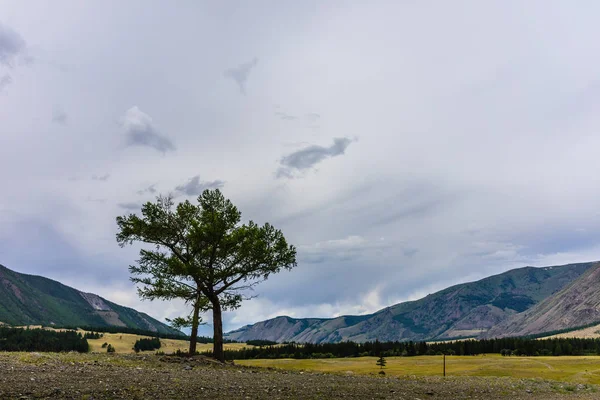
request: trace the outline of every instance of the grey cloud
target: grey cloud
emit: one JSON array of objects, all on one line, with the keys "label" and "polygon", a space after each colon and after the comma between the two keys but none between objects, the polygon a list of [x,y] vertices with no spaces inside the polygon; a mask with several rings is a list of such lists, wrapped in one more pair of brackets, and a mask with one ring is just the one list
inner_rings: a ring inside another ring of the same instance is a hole
[{"label": "grey cloud", "polygon": [[391,243],[387,242],[383,239],[374,240],[365,238],[360,236],[349,236],[343,239],[328,240],[310,245],[298,246],[299,260],[309,263],[340,262],[360,259],[361,258],[367,258],[378,252],[392,247]]},{"label": "grey cloud", "polygon": [[91,179],[95,181],[107,181],[109,179],[110,175],[111,174],[106,174],[101,176],[93,175]]},{"label": "grey cloud", "polygon": [[180,185],[175,188],[177,191],[189,196],[196,196],[201,194],[204,190],[209,189],[213,189],[220,188],[224,186],[225,182],[220,180],[209,181],[209,182],[200,181],[200,176],[196,175],[190,179],[186,184]]},{"label": "grey cloud", "polygon": [[373,225],[381,225],[390,224],[402,219],[422,217],[427,215],[431,215],[436,209],[444,205],[448,205],[451,200],[451,198],[441,194],[434,194],[439,197],[424,198],[412,201],[408,200],[408,204],[401,205],[401,206],[391,210],[391,212],[382,212],[380,217],[373,220]]},{"label": "grey cloud", "polygon": [[147,193],[152,194],[156,194],[157,192],[156,188],[156,184],[153,184],[141,190],[138,190],[137,193],[139,195],[143,195]]},{"label": "grey cloud", "polygon": [[407,257],[411,257],[418,253],[419,250],[415,248],[408,248],[403,250],[403,254]]},{"label": "grey cloud", "polygon": [[344,154],[346,149],[353,140],[346,138],[334,138],[333,145],[326,147],[315,145],[309,146],[283,157],[280,161],[281,166],[277,172],[277,177],[292,177],[294,176],[293,172],[305,170],[314,167],[314,166],[327,158],[339,156]]},{"label": "grey cloud", "polygon": [[142,207],[142,205],[138,203],[131,202],[128,202],[124,203],[118,203],[118,206],[123,209],[133,211],[139,211]]},{"label": "grey cloud", "polygon": [[93,198],[90,196],[89,195],[86,199],[87,202],[98,203],[104,203],[108,200],[107,199],[97,198]]},{"label": "grey cloud", "polygon": [[305,115],[305,118],[309,121],[313,123],[320,119],[321,118],[320,114],[316,113],[309,113]]},{"label": "grey cloud", "polygon": [[2,92],[7,86],[13,82],[13,80],[11,76],[7,74],[6,74],[1,77],[0,78],[0,92]]},{"label": "grey cloud", "polygon": [[246,83],[250,73],[259,60],[255,57],[252,61],[242,64],[237,67],[229,69],[224,72],[225,77],[230,78],[238,84],[239,88],[241,94],[246,94]]},{"label": "grey cloud", "polygon": [[62,125],[66,125],[67,124],[68,116],[64,110],[60,109],[56,109],[53,111],[52,122]]},{"label": "grey cloud", "polygon": [[278,111],[274,114],[284,120],[288,120],[289,121],[294,120],[298,117],[291,115],[290,115],[284,112],[282,112]]},{"label": "grey cloud", "polygon": [[0,64],[10,67],[14,67],[17,56],[24,51],[26,43],[22,37],[16,32],[10,28],[0,23]]},{"label": "grey cloud", "polygon": [[23,54],[20,60],[20,64],[25,66],[33,64],[35,61],[36,63],[36,58],[33,56],[29,54]]},{"label": "grey cloud", "polygon": [[175,145],[169,138],[160,134],[154,125],[152,118],[147,114],[141,111],[136,105],[127,111],[121,120],[121,124],[126,133],[127,139],[127,145],[132,146],[145,146],[150,147],[160,152],[164,153],[175,150]]}]

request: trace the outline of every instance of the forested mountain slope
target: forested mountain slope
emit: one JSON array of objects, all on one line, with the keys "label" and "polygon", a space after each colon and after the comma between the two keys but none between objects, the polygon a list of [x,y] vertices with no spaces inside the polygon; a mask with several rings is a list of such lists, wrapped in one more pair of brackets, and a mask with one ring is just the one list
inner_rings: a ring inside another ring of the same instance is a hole
[{"label": "forested mountain slope", "polygon": [[120,306],[94,294],[81,292],[58,282],[44,277],[18,273],[0,265],[0,322],[14,326],[25,325],[84,326],[93,327],[118,326],[145,330],[162,333],[183,334],[147,315],[131,308]]}]

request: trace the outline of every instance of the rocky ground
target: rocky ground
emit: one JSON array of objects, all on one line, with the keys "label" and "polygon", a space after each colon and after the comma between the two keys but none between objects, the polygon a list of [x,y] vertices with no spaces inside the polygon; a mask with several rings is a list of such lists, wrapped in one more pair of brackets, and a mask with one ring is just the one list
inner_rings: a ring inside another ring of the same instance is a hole
[{"label": "rocky ground", "polygon": [[600,388],[594,386],[570,384],[539,380],[519,380],[504,378],[444,378],[440,377],[418,378],[397,378],[377,376],[336,375],[305,372],[292,372],[218,364],[202,358],[192,359],[181,359],[169,356],[141,355],[4,353],[0,353],[0,399],[230,399],[411,399],[600,399]]}]

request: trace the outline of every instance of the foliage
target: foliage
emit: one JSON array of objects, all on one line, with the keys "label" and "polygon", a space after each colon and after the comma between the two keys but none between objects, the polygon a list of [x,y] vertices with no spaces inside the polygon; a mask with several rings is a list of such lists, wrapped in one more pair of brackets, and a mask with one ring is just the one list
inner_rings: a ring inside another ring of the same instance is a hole
[{"label": "foliage", "polygon": [[491,302],[492,305],[502,309],[508,308],[516,311],[520,312],[524,311],[534,305],[535,301],[528,296],[512,294],[513,293],[502,293]]},{"label": "foliage", "polygon": [[402,313],[404,314],[399,314],[393,317],[394,320],[402,324],[413,332],[419,334],[424,334],[429,332],[429,330],[425,327],[415,324],[414,320],[407,316],[407,313]]},{"label": "foliage", "polygon": [[110,344],[108,344],[107,349],[107,353],[115,353],[116,351],[114,347]]},{"label": "foliage", "polygon": [[[425,342],[374,342],[356,343],[352,342],[309,344],[297,344],[293,343],[225,351],[225,359],[271,359],[284,358],[307,359],[314,358],[375,356],[380,357],[430,355],[464,355],[497,354],[523,356],[537,356],[552,355],[556,356],[571,355],[593,355],[600,354],[600,339],[556,338],[550,339],[503,338],[499,339],[469,340],[462,341],[429,343]],[[210,352],[201,353],[210,356]]]},{"label": "foliage", "polygon": [[140,242],[152,245],[151,249],[142,249],[137,264],[129,267],[132,281],[138,284],[138,294],[144,299],[158,299],[169,300],[178,298],[193,306],[190,316],[177,319],[176,323],[190,324],[192,329],[189,354],[195,354],[197,330],[201,321],[199,313],[212,309],[214,333],[214,357],[223,361],[223,340],[222,311],[238,308],[248,290],[282,269],[290,269],[296,266],[296,249],[288,245],[282,233],[267,223],[261,227],[251,221],[242,225],[240,212],[218,189],[204,191],[198,198],[198,204],[193,204],[187,200],[175,206],[171,197],[158,197],[156,203],[148,202],[142,206],[141,217],[134,214],[117,217],[116,221],[119,229],[116,239],[120,246]]},{"label": "foliage", "polygon": [[189,336],[188,336],[183,333],[178,331],[174,331],[175,333],[166,333],[162,332],[150,331],[146,329],[132,328],[128,327],[110,326],[95,327],[87,326],[62,326],[59,328],[66,329],[74,329],[72,330],[80,329],[86,331],[93,331],[105,333],[116,333],[131,334],[143,336],[157,337],[166,339],[183,340],[189,340]]},{"label": "foliage", "polygon": [[0,351],[22,351],[65,352],[69,351],[86,352],[90,349],[87,340],[81,334],[74,331],[56,331],[40,329],[28,329],[0,327]]},{"label": "foliage", "polygon": [[138,339],[135,343],[133,349],[134,349],[136,353],[140,351],[144,351],[155,350],[159,349],[161,347],[161,343],[159,338],[141,338],[143,339]]},{"label": "foliage", "polygon": [[92,332],[85,332],[83,337],[86,339],[99,339],[103,337],[103,334],[96,332],[90,331]]},{"label": "foliage", "polygon": [[384,356],[382,355],[381,354],[376,363],[377,367],[378,365],[382,370],[386,365],[386,360]]},{"label": "foliage", "polygon": [[276,345],[277,343],[278,342],[267,340],[250,340],[246,342],[247,345],[254,346],[263,346]]}]

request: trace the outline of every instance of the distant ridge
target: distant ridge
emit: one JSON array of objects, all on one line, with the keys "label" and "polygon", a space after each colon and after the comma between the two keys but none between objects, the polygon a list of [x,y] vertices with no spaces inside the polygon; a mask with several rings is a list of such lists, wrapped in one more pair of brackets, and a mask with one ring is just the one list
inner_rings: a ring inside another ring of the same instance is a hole
[{"label": "distant ridge", "polygon": [[545,332],[568,330],[572,328],[600,323],[600,263],[596,263],[593,267],[588,269],[583,275],[560,291],[522,313],[515,315],[491,329],[485,336],[495,337],[538,335]]},{"label": "distant ridge", "polygon": [[53,280],[44,277],[19,273],[0,265],[0,321],[5,324],[16,326],[23,325],[72,326],[105,327],[114,326],[131,328],[167,334],[184,334],[179,331],[175,330],[144,313],[111,302],[95,294],[82,292]]},{"label": "distant ridge", "polygon": [[382,341],[439,340],[460,337],[475,337],[486,335],[490,330],[517,314],[525,311],[562,290],[586,273],[595,263],[581,263],[537,268],[527,267],[512,270],[473,282],[456,285],[429,295],[419,300],[401,303],[386,308],[369,315],[353,316],[343,316],[335,318],[303,318],[299,319],[282,316],[246,326],[226,334],[227,339],[242,341],[253,340],[290,341],[312,343],[351,341],[362,342],[378,339]]}]

